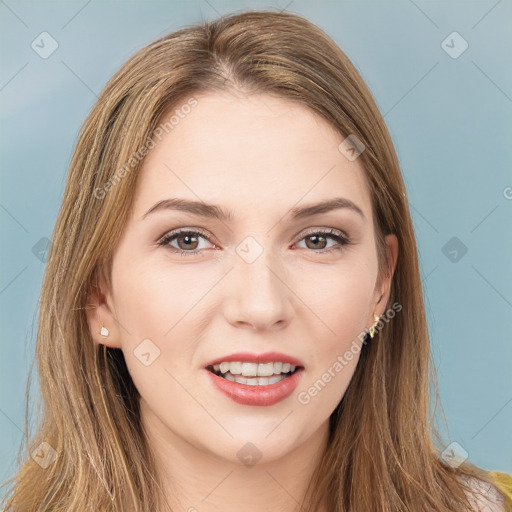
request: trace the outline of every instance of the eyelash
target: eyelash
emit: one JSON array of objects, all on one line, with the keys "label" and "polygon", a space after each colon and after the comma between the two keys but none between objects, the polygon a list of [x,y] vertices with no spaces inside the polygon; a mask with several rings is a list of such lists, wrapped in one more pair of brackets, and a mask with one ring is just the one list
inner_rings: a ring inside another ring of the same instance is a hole
[{"label": "eyelash", "polygon": [[[194,236],[199,235],[209,241],[206,233],[200,230],[187,230],[186,229],[172,232],[167,235],[156,244],[159,246],[166,246],[170,248],[172,252],[179,253],[183,256],[189,256],[197,254],[202,251],[199,249],[189,251],[178,249],[169,245],[171,241],[172,241],[181,235],[190,235]],[[304,236],[298,241],[301,241],[305,238],[315,235],[319,235],[326,238],[330,238],[338,242],[339,246],[335,246],[330,248],[319,251],[312,250],[313,252],[323,254],[329,253],[335,250],[340,250],[342,246],[350,245],[351,241],[348,238],[341,234],[341,232],[335,229],[331,229],[329,230],[312,230],[304,234]]]}]

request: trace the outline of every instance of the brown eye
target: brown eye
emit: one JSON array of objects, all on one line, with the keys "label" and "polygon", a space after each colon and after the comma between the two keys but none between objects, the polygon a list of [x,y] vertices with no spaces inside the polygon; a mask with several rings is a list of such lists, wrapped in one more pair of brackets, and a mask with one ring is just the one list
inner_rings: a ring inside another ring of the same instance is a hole
[{"label": "brown eye", "polygon": [[[318,231],[307,233],[301,240],[305,240],[306,248],[321,254],[330,252],[333,250],[341,249],[341,247],[349,244],[351,242],[340,232],[334,229],[329,231]],[[334,240],[336,243],[327,248],[328,241],[329,239]]]},{"label": "brown eye", "polygon": [[310,235],[304,238],[307,240],[313,241],[310,243],[306,242],[306,245],[311,249],[324,249],[326,244],[326,237],[320,236],[316,234],[312,235]]},{"label": "brown eye", "polygon": [[[179,252],[183,255],[192,255],[202,252],[198,248],[201,239],[208,241],[207,237],[198,231],[182,230],[166,235],[158,244],[158,245],[167,247],[174,252]],[[178,245],[172,245],[173,242]]]},{"label": "brown eye", "polygon": [[178,248],[183,249],[192,249],[192,250],[196,249],[198,245],[197,236],[192,235],[187,233],[188,234],[179,234],[174,238],[177,242],[178,246]]}]

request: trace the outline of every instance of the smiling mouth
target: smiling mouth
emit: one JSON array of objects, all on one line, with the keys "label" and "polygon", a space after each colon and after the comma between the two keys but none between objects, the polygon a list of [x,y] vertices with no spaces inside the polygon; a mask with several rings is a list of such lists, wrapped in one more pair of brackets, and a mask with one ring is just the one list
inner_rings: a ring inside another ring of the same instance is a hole
[{"label": "smiling mouth", "polygon": [[209,366],[206,369],[220,377],[235,383],[253,386],[266,386],[275,384],[289,377],[301,369],[302,367],[280,362],[268,363],[225,362],[224,362],[219,365]]}]

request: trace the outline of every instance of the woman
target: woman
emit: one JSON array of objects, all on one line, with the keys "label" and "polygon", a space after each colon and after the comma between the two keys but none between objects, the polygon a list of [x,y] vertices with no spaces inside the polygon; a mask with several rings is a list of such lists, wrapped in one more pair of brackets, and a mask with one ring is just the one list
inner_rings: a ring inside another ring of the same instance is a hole
[{"label": "woman", "polygon": [[505,511],[505,498],[485,471],[442,453],[443,445],[434,443],[428,408],[429,345],[415,240],[405,189],[390,136],[369,90],[347,57],[323,31],[294,14],[261,11],[242,13],[169,34],[141,50],[111,79],[84,124],[70,167],[64,198],[53,236],[42,291],[37,350],[44,415],[27,460],[20,471],[5,510],[127,511],[212,510],[341,511]]}]

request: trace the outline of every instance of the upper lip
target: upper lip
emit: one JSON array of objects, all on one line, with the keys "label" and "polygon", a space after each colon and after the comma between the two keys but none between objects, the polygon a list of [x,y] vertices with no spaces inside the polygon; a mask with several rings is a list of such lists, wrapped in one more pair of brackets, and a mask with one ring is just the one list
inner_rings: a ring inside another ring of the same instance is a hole
[{"label": "upper lip", "polygon": [[305,367],[301,360],[283,353],[277,352],[268,352],[260,354],[256,354],[247,352],[239,352],[217,358],[206,363],[205,367],[217,365],[223,362],[242,362],[261,363],[278,362],[289,363],[292,365],[299,367]]}]

